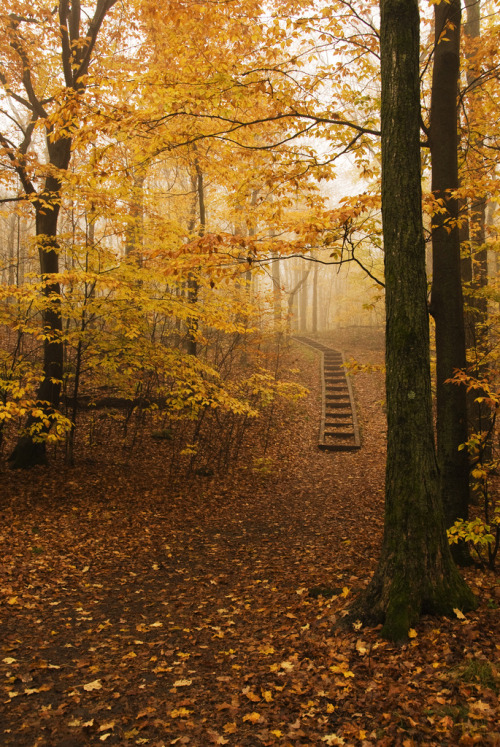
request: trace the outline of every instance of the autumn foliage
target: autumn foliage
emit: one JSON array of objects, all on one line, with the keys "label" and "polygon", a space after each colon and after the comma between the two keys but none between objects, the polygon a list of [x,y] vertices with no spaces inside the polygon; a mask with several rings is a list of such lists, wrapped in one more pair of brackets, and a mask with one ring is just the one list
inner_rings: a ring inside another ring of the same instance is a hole
[{"label": "autumn foliage", "polygon": [[[450,542],[478,565],[466,576],[482,606],[469,617],[404,627],[405,649],[394,649],[365,628],[337,629],[354,595],[367,587],[374,567],[384,508],[380,499],[385,442],[382,326],[385,312],[384,239],[381,213],[380,12],[376,1],[310,0],[203,2],[0,0],[0,434],[6,527],[2,535],[7,561],[0,582],[7,618],[3,656],[7,744],[231,744],[449,744],[495,744],[498,679],[494,638],[498,597],[493,576],[500,540],[498,485],[498,283],[499,21],[492,1],[464,2],[461,34],[448,24],[460,62],[456,103],[458,179],[451,189],[433,187],[432,76],[438,49],[431,6],[420,7],[420,149],[427,270],[437,225],[444,239],[457,238],[455,272],[465,330],[462,363],[441,376],[438,348],[438,389],[461,399],[468,421],[453,456],[462,463],[469,511],[448,528]],[[318,418],[317,361],[291,341],[294,332],[309,333],[354,356],[348,365],[360,394],[361,454],[332,459],[313,449]],[[44,723],[35,734],[30,702]]]}]

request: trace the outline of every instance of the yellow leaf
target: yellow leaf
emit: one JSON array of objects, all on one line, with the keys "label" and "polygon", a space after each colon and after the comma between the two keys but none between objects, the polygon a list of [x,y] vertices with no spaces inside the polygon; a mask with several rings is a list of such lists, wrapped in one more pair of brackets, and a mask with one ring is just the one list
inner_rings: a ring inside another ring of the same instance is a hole
[{"label": "yellow leaf", "polygon": [[327,706],[327,713],[332,713],[335,711],[335,707],[332,703],[328,703]]},{"label": "yellow leaf", "polygon": [[262,692],[264,698],[266,702],[270,702],[273,700],[273,696],[271,691],[267,690]]},{"label": "yellow leaf", "polygon": [[462,613],[460,609],[456,608],[453,609],[453,610],[455,614],[458,619],[465,620],[466,618],[466,616]]},{"label": "yellow leaf", "polygon": [[408,637],[412,639],[417,637],[418,634],[417,633],[415,629],[411,628],[408,632]]},{"label": "yellow leaf", "polygon": [[88,691],[98,690],[102,688],[102,685],[99,679],[94,681],[83,685],[83,690]]},{"label": "yellow leaf", "polygon": [[175,709],[171,711],[169,715],[170,715],[171,718],[186,718],[193,712],[183,707],[178,708],[180,709]]},{"label": "yellow leaf", "polygon": [[243,717],[243,721],[248,721],[252,723],[256,723],[261,719],[260,714],[256,712],[253,712],[244,716]]},{"label": "yellow leaf", "polygon": [[189,679],[181,679],[176,681],[173,684],[174,687],[186,687],[191,685],[193,680]]},{"label": "yellow leaf", "polygon": [[257,694],[253,692],[249,686],[248,686],[243,689],[243,693],[250,701],[255,702],[259,702],[261,699]]},{"label": "yellow leaf", "polygon": [[115,721],[111,721],[104,724],[99,727],[98,731],[101,732],[113,729],[115,725]]},{"label": "yellow leaf", "polygon": [[278,738],[280,738],[283,736],[283,732],[278,729],[274,729],[276,730],[271,730],[270,733]]},{"label": "yellow leaf", "polygon": [[229,722],[224,725],[223,730],[226,733],[231,734],[236,732],[237,728],[237,726],[235,722]]},{"label": "yellow leaf", "polygon": [[471,703],[469,707],[470,707],[471,711],[478,711],[487,714],[491,713],[492,710],[490,705],[487,703],[480,700],[477,701],[472,703]]},{"label": "yellow leaf", "polygon": [[7,599],[7,603],[10,605],[13,605],[17,603],[18,601],[18,596],[12,596]]},{"label": "yellow leaf", "polygon": [[259,652],[265,655],[269,655],[274,653],[275,651],[274,647],[273,646],[265,645],[266,646],[262,646],[259,648]]},{"label": "yellow leaf", "polygon": [[363,656],[368,653],[368,649],[365,644],[362,640],[358,639],[356,643],[356,649],[361,656]]},{"label": "yellow leaf", "polygon": [[346,597],[348,596],[349,592],[350,591],[348,587],[343,587],[343,588],[341,596],[345,598]]},{"label": "yellow leaf", "polygon": [[344,665],[331,665],[330,668],[331,671],[337,673],[341,674],[346,678],[355,676],[353,672],[348,669],[346,664],[342,664]]}]

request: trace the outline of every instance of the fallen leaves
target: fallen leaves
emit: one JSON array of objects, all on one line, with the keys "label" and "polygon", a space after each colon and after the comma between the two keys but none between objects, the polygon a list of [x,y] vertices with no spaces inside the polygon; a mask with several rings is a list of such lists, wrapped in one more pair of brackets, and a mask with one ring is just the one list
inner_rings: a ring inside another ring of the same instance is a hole
[{"label": "fallen leaves", "polygon": [[[166,478],[164,454],[156,463],[145,445],[117,465],[103,460],[92,468],[79,465],[74,490],[82,489],[79,500],[53,503],[53,495],[64,495],[64,472],[41,471],[39,477],[3,474],[13,507],[5,507],[7,532],[0,529],[6,569],[0,572],[3,609],[0,668],[4,695],[0,743],[12,747],[44,740],[48,744],[186,745],[190,747],[215,744],[268,746],[341,744],[371,747],[436,743],[466,745],[494,744],[500,739],[498,693],[499,624],[497,611],[484,605],[467,619],[422,620],[410,645],[394,647],[379,639],[378,632],[357,622],[341,630],[335,624],[355,594],[370,578],[378,550],[383,502],[382,387],[373,383],[378,374],[357,374],[355,385],[365,423],[363,449],[359,454],[336,454],[334,460],[317,450],[316,362],[302,368],[310,380],[312,398],[275,423],[275,472],[267,475],[237,468],[233,475],[209,481]],[[491,575],[469,571],[483,599],[496,599],[497,581]],[[37,525],[44,554],[31,553],[30,524]],[[330,597],[307,593],[313,588],[336,590]]]},{"label": "fallen leaves", "polygon": [[102,685],[100,681],[100,680],[94,680],[94,681],[87,683],[83,685],[83,689],[88,692],[89,692],[102,689]]},{"label": "fallen leaves", "polygon": [[260,646],[258,650],[262,654],[268,656],[266,655],[271,655],[275,653],[275,649],[274,647],[269,645],[264,645],[266,646]]},{"label": "fallen leaves", "polygon": [[249,722],[253,724],[257,723],[261,720],[261,716],[260,713],[256,712],[253,712],[246,714],[242,717],[244,722]]},{"label": "fallen leaves", "polygon": [[246,698],[253,702],[259,702],[261,699],[261,697],[252,691],[250,687],[245,687],[242,691]]}]

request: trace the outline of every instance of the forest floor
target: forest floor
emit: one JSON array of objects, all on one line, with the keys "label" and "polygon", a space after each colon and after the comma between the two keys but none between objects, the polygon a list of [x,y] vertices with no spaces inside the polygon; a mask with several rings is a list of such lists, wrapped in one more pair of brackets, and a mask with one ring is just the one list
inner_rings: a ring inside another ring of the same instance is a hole
[{"label": "forest floor", "polygon": [[[481,603],[477,612],[452,619],[423,618],[408,645],[395,646],[380,639],[378,630],[335,626],[356,593],[367,583],[376,563],[382,528],[384,464],[383,374],[359,372],[354,381],[363,448],[355,453],[322,452],[317,447],[320,401],[318,357],[294,343],[289,364],[300,369],[300,381],[310,388],[308,398],[280,409],[265,461],[244,459],[226,476],[167,476],[168,443],[147,438],[126,458],[111,449],[73,467],[37,468],[28,473],[3,470],[1,495],[0,638],[0,746],[81,747],[88,745],[172,745],[249,747],[311,745],[500,745],[499,674],[500,583],[492,572],[474,568],[465,572]],[[336,335],[327,341],[363,363],[381,363],[381,342],[364,335]]]}]

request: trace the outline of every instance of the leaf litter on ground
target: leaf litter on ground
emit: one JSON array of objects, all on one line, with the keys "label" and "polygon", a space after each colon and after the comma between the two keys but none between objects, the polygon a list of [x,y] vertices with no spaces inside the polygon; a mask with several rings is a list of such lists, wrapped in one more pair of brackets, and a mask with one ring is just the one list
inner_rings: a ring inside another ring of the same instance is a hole
[{"label": "leaf litter on ground", "polygon": [[240,747],[337,744],[350,745],[498,745],[500,741],[499,685],[499,583],[491,572],[469,569],[466,576],[483,603],[476,613],[451,619],[423,618],[406,646],[396,647],[380,639],[377,632],[355,623],[349,631],[336,625],[353,596],[368,582],[376,563],[383,522],[384,438],[382,346],[351,332],[328,340],[370,367],[356,374],[354,382],[363,448],[355,453],[321,452],[317,447],[320,401],[319,360],[294,343],[287,354],[311,392],[306,400],[277,406],[264,470],[252,470],[256,438],[254,432],[237,464],[227,475],[169,475],[165,465],[170,442],[149,438],[131,454],[105,449],[73,468],[58,463],[26,473],[4,471],[1,505],[2,525],[0,652],[1,698],[0,743],[6,747],[82,747],[86,745],[228,745]]}]

